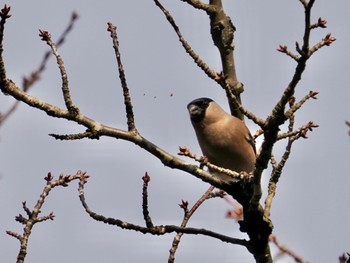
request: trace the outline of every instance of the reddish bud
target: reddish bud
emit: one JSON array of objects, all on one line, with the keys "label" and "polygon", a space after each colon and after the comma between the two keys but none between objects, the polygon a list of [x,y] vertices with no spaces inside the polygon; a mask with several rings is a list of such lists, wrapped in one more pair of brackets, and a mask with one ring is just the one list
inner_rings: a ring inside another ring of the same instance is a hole
[{"label": "reddish bud", "polygon": [[46,31],[39,29],[39,35],[41,38],[41,40],[48,42],[46,41],[50,41],[51,37],[51,35],[47,32],[49,31]]},{"label": "reddish bud", "polygon": [[281,52],[282,53],[287,53],[288,48],[287,47],[286,45],[279,45],[279,48],[278,46],[277,51]]},{"label": "reddish bud", "polygon": [[318,20],[318,21],[317,25],[322,28],[326,28],[327,26],[326,27],[327,21],[324,19],[322,19],[321,16]]},{"label": "reddish bud", "polygon": [[11,9],[11,7],[6,5],[5,3],[3,10],[2,8],[0,12],[0,18],[1,16],[2,20],[6,20],[6,19],[11,17],[11,13],[10,15],[9,13]]},{"label": "reddish bud", "polygon": [[187,211],[188,207],[188,201],[185,201],[183,199],[181,204],[179,204],[180,207],[186,211]]},{"label": "reddish bud", "polygon": [[53,177],[50,171],[48,174],[44,179],[48,182],[50,182],[53,178]]},{"label": "reddish bud", "polygon": [[312,99],[317,99],[316,95],[317,95],[320,93],[316,91],[311,91],[310,90],[309,95]]},{"label": "reddish bud", "polygon": [[142,179],[144,182],[144,183],[148,184],[149,183],[151,178],[150,177],[146,171],[145,174],[142,178]]},{"label": "reddish bud", "polygon": [[322,40],[324,44],[324,45],[329,46],[337,39],[333,37],[332,38],[331,33],[328,33]]}]

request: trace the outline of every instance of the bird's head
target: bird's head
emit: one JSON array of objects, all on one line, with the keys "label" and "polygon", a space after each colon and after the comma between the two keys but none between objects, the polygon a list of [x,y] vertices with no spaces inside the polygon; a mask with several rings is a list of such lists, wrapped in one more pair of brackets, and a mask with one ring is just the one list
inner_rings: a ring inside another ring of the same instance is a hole
[{"label": "bird's head", "polygon": [[197,123],[201,122],[204,118],[206,114],[206,112],[209,106],[213,100],[209,98],[199,98],[190,102],[187,106],[188,112],[189,110],[190,117],[193,122]]}]

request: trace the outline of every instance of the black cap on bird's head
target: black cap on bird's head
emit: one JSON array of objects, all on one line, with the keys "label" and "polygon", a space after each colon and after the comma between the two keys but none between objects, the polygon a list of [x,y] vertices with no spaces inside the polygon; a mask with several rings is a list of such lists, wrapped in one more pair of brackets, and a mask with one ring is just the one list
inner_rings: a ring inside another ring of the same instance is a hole
[{"label": "black cap on bird's head", "polygon": [[187,108],[189,112],[191,120],[195,122],[199,122],[202,121],[205,116],[206,109],[207,109],[209,105],[213,100],[209,98],[199,98],[190,102],[187,106]]}]

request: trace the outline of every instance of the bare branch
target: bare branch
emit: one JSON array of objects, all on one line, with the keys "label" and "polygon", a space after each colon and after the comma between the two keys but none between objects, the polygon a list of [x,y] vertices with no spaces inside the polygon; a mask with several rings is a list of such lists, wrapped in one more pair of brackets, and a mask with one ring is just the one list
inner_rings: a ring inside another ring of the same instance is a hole
[{"label": "bare branch", "polygon": [[116,226],[125,229],[132,230],[143,233],[143,234],[162,235],[175,232],[177,233],[181,233],[197,235],[203,235],[207,236],[229,243],[238,245],[243,246],[249,249],[250,245],[248,241],[244,239],[240,239],[234,238],[217,233],[206,229],[200,228],[186,228],[173,225],[165,225],[153,226],[152,228],[142,227],[138,225],[127,222],[122,220],[104,216],[96,213],[89,208],[86,202],[84,192],[84,185],[87,181],[82,177],[80,179],[78,191],[80,200],[85,210],[94,220],[103,222],[107,224]]},{"label": "bare branch", "polygon": [[180,30],[168,10],[166,10],[163,6],[158,0],[154,0],[155,3],[160,9],[164,14],[166,18],[170,24],[173,28],[178,37],[178,38],[185,50],[190,56],[194,61],[198,67],[202,69],[207,76],[212,79],[218,83],[220,83],[218,76],[218,74],[207,65],[195,52],[184,38],[181,33]]},{"label": "bare branch", "polygon": [[284,53],[293,59],[297,62],[298,62],[300,58],[301,57],[297,55],[288,50],[288,47],[285,45],[279,45],[279,48],[278,46],[277,51],[282,52],[280,53]]},{"label": "bare branch", "polygon": [[119,49],[119,43],[116,30],[117,28],[112,23],[108,23],[108,29],[107,29],[111,34],[111,36],[113,40],[113,48],[114,48],[117,61],[118,65],[119,77],[120,78],[123,91],[124,101],[126,109],[127,119],[128,131],[131,132],[137,133],[137,131],[135,125],[133,110],[133,106],[132,105],[128,87],[127,88],[126,78],[121,60],[121,57]]},{"label": "bare branch", "polygon": [[335,40],[336,42],[336,38],[332,37],[331,34],[332,33],[328,33],[322,40],[322,41],[316,44],[310,49],[309,54],[310,56],[314,53],[321,48],[325,46],[330,46]]},{"label": "bare branch", "polygon": [[308,100],[311,99],[315,99],[316,101],[317,97],[315,96],[317,96],[319,92],[315,91],[310,91],[306,96],[296,104],[294,104],[287,112],[286,110],[285,116],[287,119],[299,109],[300,109],[303,104]]},{"label": "bare branch", "polygon": [[327,25],[327,21],[324,19],[323,19],[320,17],[317,22],[317,23],[310,25],[310,29],[314,29],[319,27],[321,28],[325,28],[327,27],[326,23]]},{"label": "bare branch", "polygon": [[74,116],[79,114],[79,110],[74,104],[71,98],[70,93],[68,82],[68,78],[64,63],[62,59],[57,50],[55,43],[51,40],[51,36],[47,31],[39,30],[40,34],[39,35],[42,39],[44,41],[50,46],[53,53],[56,58],[60,71],[62,80],[62,91],[65,103],[66,106],[70,114],[74,115]]},{"label": "bare branch", "polygon": [[3,53],[4,49],[3,46],[4,28],[6,21],[6,19],[10,18],[11,16],[9,13],[11,8],[6,5],[5,5],[3,9],[1,9],[0,14],[1,19],[0,24],[0,58],[1,56],[0,63],[0,85],[3,86],[5,81],[6,81],[6,71],[4,62],[3,57]]},{"label": "bare branch", "polygon": [[190,152],[190,150],[186,147],[179,147],[179,151],[178,155],[185,156],[189,157],[195,160],[201,164],[201,166],[206,166],[211,169],[215,171],[217,171],[221,173],[224,173],[234,178],[238,179],[242,181],[251,181],[253,177],[253,173],[242,172],[238,172],[217,166],[209,162],[206,157],[201,156],[200,158],[196,155]]},{"label": "bare branch", "polygon": [[229,88],[227,88],[228,92],[227,91],[227,96],[229,96],[231,103],[235,104],[235,107],[244,115],[255,123],[261,127],[267,126],[266,125],[266,121],[258,117],[244,107],[243,106],[238,99]]},{"label": "bare branch", "polygon": [[63,135],[53,134],[49,134],[49,136],[51,136],[57,140],[57,139],[62,140],[77,140],[86,138],[93,139],[99,139],[99,137],[95,131],[91,130],[87,130],[86,132],[77,134],[69,134]]},{"label": "bare branch", "polygon": [[10,231],[6,231],[7,234],[12,236],[16,238],[20,241],[20,250],[17,257],[17,263],[23,263],[25,258],[27,254],[27,250],[29,238],[33,227],[36,223],[54,219],[54,215],[52,212],[48,215],[44,216],[39,216],[42,207],[45,201],[51,190],[57,186],[61,186],[65,187],[68,186],[68,183],[74,180],[78,179],[82,180],[84,178],[88,178],[85,172],[78,171],[75,175],[68,175],[66,176],[60,175],[58,179],[53,181],[53,177],[50,172],[45,179],[47,183],[40,196],[33,210],[31,210],[27,207],[26,202],[21,203],[27,215],[26,219],[22,215],[16,216],[16,221],[17,221],[25,225],[22,235],[18,233]]},{"label": "bare branch", "polygon": [[[181,227],[186,228],[187,224],[191,217],[195,212],[201,205],[203,202],[207,200],[210,194],[211,194],[215,187],[211,185],[208,189],[200,198],[188,212],[188,208],[187,210],[188,202],[186,206],[184,204],[185,210],[185,215],[181,224]],[[184,233],[177,233],[177,234],[174,238],[172,244],[172,246],[169,252],[170,252],[168,260],[168,263],[173,263],[175,260],[175,254],[176,252],[182,237]]]},{"label": "bare branch", "polygon": [[284,113],[285,108],[292,96],[294,95],[296,87],[298,84],[305,69],[307,60],[310,58],[309,51],[309,43],[311,28],[310,30],[311,9],[315,1],[316,0],[310,0],[308,3],[304,0],[299,1],[304,5],[305,11],[305,24],[302,48],[299,50],[301,55],[299,59],[292,79],[283,93],[281,97],[266,120],[266,126],[263,127],[265,139],[262,145],[261,154],[257,157],[256,166],[254,173],[254,193],[250,203],[254,207],[259,206],[259,201],[262,195],[261,184],[260,185],[262,172],[266,169],[272,154],[273,146],[277,140],[278,136],[279,126],[283,124],[287,119]]},{"label": "bare branch", "polygon": [[307,132],[313,130],[313,128],[315,128],[319,127],[319,125],[311,121],[306,124],[297,129],[298,130],[289,131],[285,133],[278,134],[277,140],[285,139],[286,138],[294,137],[301,138],[299,137],[306,138],[307,138]]},{"label": "bare branch", "polygon": [[[42,60],[38,68],[26,77],[23,77],[23,83],[22,87],[23,91],[28,91],[30,87],[34,85],[41,77],[41,75],[44,71],[49,58],[50,58],[53,53],[49,49],[44,55]],[[56,47],[58,48],[59,47],[64,43],[69,32],[72,30],[76,20],[78,19],[78,14],[74,12],[72,12],[70,20],[68,25],[66,28],[60,36],[57,41]]]},{"label": "bare branch", "polygon": [[142,198],[143,202],[142,203],[142,207],[144,218],[147,228],[152,228],[153,226],[153,225],[148,209],[148,185],[150,181],[150,177],[147,172],[146,172],[144,176],[142,178],[144,183],[143,184]]},{"label": "bare branch", "polygon": [[[44,71],[46,67],[48,60],[52,54],[52,52],[51,51],[47,51],[44,55],[42,60],[38,68],[26,77],[23,77],[22,90],[26,92],[41,78],[41,75]],[[71,19],[67,27],[58,39],[56,47],[58,48],[60,46],[65,42],[66,37],[68,34],[72,29],[74,24],[78,17],[78,16],[74,11],[71,16]],[[2,125],[5,121],[17,108],[20,102],[20,101],[16,100],[12,105],[5,113],[1,114],[0,115],[0,125]]]},{"label": "bare branch", "polygon": [[284,254],[286,254],[293,258],[296,261],[294,262],[303,263],[308,263],[302,257],[287,247],[288,246],[283,245],[278,241],[276,236],[275,235],[271,235],[270,237],[270,241],[275,244],[280,251]]},{"label": "bare branch", "polygon": [[198,0],[180,0],[187,3],[197,9],[203,10],[210,14],[214,13],[216,11],[216,7],[209,4],[206,4]]}]

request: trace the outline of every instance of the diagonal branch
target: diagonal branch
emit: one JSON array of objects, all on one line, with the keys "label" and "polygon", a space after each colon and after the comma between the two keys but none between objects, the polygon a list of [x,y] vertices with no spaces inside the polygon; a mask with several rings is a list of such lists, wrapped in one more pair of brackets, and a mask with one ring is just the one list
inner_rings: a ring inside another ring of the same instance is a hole
[{"label": "diagonal branch", "polygon": [[[187,224],[191,217],[204,201],[206,201],[214,189],[215,188],[214,186],[210,186],[207,190],[193,206],[189,211],[187,207],[188,203],[183,201],[182,205],[179,205],[184,208],[185,214],[185,215],[181,224],[181,227],[186,228]],[[175,254],[176,252],[182,237],[184,233],[177,233],[177,234],[174,238],[172,244],[172,246],[169,252],[170,252],[168,260],[168,263],[173,263],[175,260]]]},{"label": "diagonal branch", "polygon": [[181,33],[179,28],[175,22],[169,11],[165,9],[163,5],[157,0],[154,0],[155,3],[160,9],[164,14],[166,18],[170,24],[173,28],[178,37],[178,38],[185,50],[190,56],[194,61],[199,68],[201,68],[208,77],[219,83],[219,79],[217,73],[208,66],[195,52],[184,38]]}]

